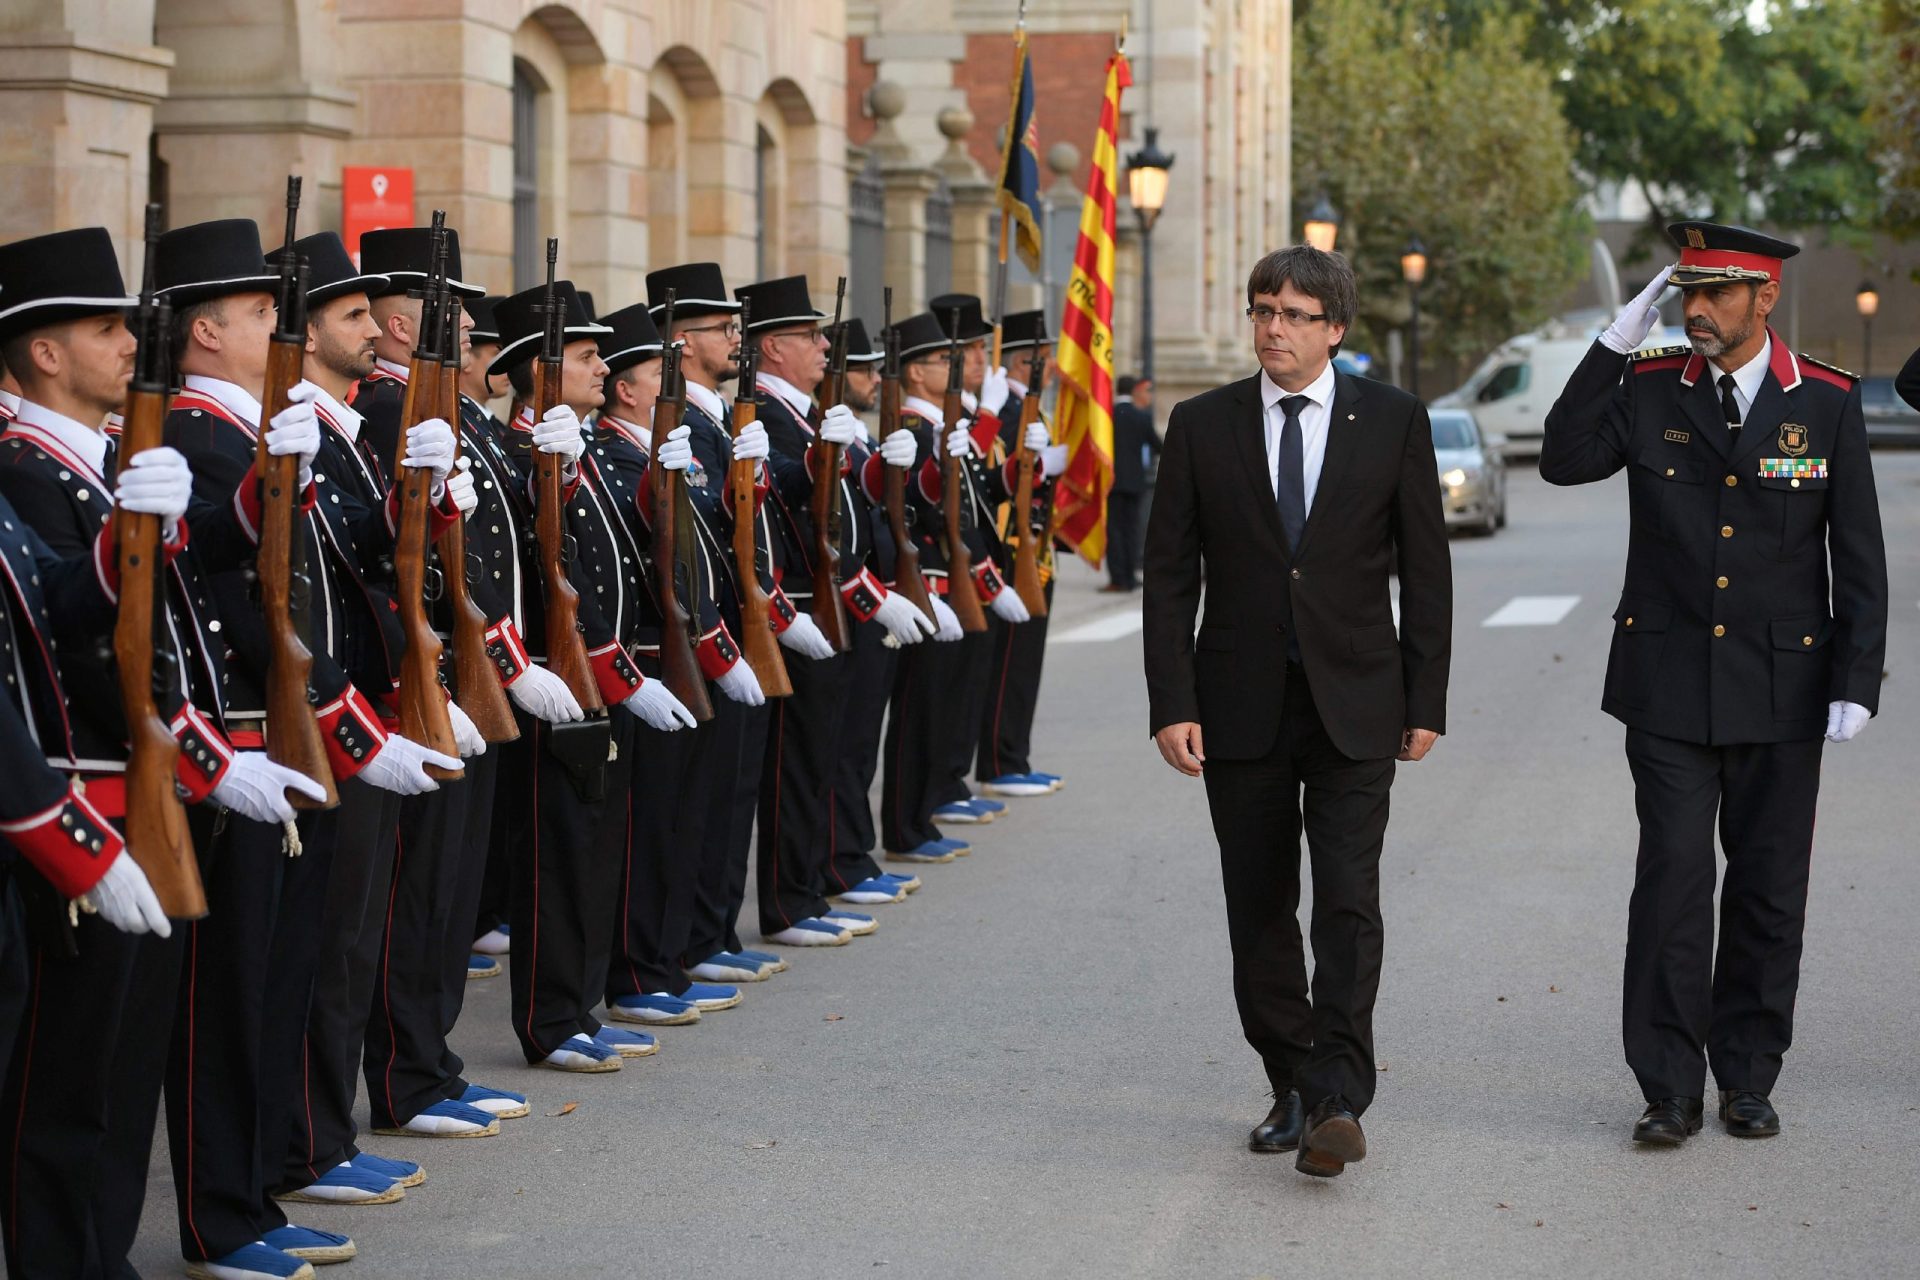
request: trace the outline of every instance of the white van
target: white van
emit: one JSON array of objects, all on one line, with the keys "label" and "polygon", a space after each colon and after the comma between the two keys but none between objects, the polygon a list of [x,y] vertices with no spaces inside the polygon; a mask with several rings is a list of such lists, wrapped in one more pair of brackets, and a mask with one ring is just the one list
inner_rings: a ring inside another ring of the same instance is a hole
[{"label": "white van", "polygon": [[[1499,345],[1460,387],[1432,401],[1434,408],[1465,408],[1472,412],[1487,437],[1504,437],[1506,457],[1538,455],[1546,415],[1610,317],[1581,314],[1552,321],[1535,332],[1516,336]],[[1642,349],[1678,344],[1683,339],[1661,324],[1650,335]]]}]

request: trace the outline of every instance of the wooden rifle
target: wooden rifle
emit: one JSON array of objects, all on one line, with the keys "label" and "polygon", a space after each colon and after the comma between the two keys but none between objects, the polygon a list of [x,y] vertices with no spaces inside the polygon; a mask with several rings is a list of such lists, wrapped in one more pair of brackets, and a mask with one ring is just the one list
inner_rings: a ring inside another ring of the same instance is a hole
[{"label": "wooden rifle", "polygon": [[[433,214],[430,270],[422,299],[418,339],[410,358],[392,474],[399,496],[394,559],[400,620],[406,643],[397,695],[401,736],[455,759],[460,756],[439,677],[439,662],[443,646],[428,617],[426,591],[432,473],[430,468],[404,466],[411,428],[448,412],[440,403],[441,367],[442,292],[446,287],[445,213],[437,209]],[[439,780],[464,777],[464,768],[426,765],[426,773]]]},{"label": "wooden rifle", "polygon": [[[891,537],[895,546],[895,572],[891,590],[903,596],[931,620],[936,620],[930,593],[920,568],[919,551],[907,526],[905,489],[906,469],[887,465],[883,467],[883,501]],[[882,442],[901,427],[902,396],[900,340],[892,325],[892,289],[884,289],[883,352],[880,404],[880,438]]]},{"label": "wooden rifle", "polygon": [[[533,448],[536,506],[536,533],[544,584],[545,640],[548,669],[565,682],[584,713],[604,715],[605,707],[582,640],[578,617],[579,593],[570,581],[571,539],[566,533],[561,456]],[[537,425],[552,408],[563,403],[565,316],[555,288],[558,239],[547,239],[542,345],[534,370],[533,420]]]},{"label": "wooden rifle", "polygon": [[[697,590],[698,574],[690,500],[679,473],[650,461],[648,478],[651,513],[650,552],[663,620],[660,649],[661,677],[668,689],[702,723],[712,718],[713,710],[705,679],[696,660],[694,645],[697,628],[689,606],[681,597],[682,582],[688,592]],[[669,289],[666,296],[660,388],[653,407],[652,450],[655,460],[671,432],[681,426],[685,410],[685,389],[681,346],[671,338],[677,291]]]},{"label": "wooden rifle", "polygon": [[[154,691],[155,625],[160,610],[160,517],[118,509],[113,514],[120,582],[113,644],[130,748],[125,780],[126,849],[145,874],[165,914],[176,919],[199,919],[209,911],[186,819],[174,782],[180,746],[157,710]],[[155,297],[155,247],[161,232],[161,206],[147,205],[144,281],[133,323],[139,347],[125,412],[119,451],[123,464],[161,443],[168,402],[167,357],[171,311],[165,299]]]},{"label": "wooden rifle", "polygon": [[[843,446],[815,440],[810,512],[813,538],[813,620],[837,652],[845,652],[851,647],[851,634],[841,593],[840,542],[842,527],[841,473]],[[848,355],[849,327],[842,323],[847,280],[843,275],[838,281],[828,362],[817,400],[821,414],[843,402]]]},{"label": "wooden rifle", "polygon": [[[771,620],[771,599],[759,582],[755,475],[758,463],[753,459],[735,459],[729,466],[728,487],[733,516],[733,547],[740,593],[743,653],[767,698],[789,697],[792,688]],[[731,436],[736,442],[744,428],[757,420],[756,383],[758,344],[747,328],[750,321],[750,303],[743,304],[740,314],[741,338],[736,361],[738,384],[731,417]]]},{"label": "wooden rifle", "polygon": [[1013,587],[1032,617],[1040,618],[1048,615],[1045,591],[1040,578],[1039,557],[1042,535],[1037,535],[1032,528],[1032,508],[1038,458],[1035,451],[1025,447],[1026,430],[1040,418],[1042,391],[1041,372],[1045,367],[1046,352],[1042,345],[1032,349],[1027,392],[1023,398],[1016,438],[1018,450],[1015,493],[1009,531],[1014,539]]},{"label": "wooden rifle", "polygon": [[987,620],[972,573],[971,551],[964,540],[964,508],[972,505],[964,490],[963,460],[950,449],[952,433],[961,431],[964,362],[960,347],[960,309],[950,312],[949,377],[943,404],[944,433],[937,443],[941,456],[943,488],[943,518],[948,566],[948,600],[964,632],[980,632],[987,629]]},{"label": "wooden rifle", "polygon": [[307,336],[305,299],[308,265],[294,250],[302,178],[287,178],[285,246],[278,265],[277,325],[270,341],[254,463],[260,486],[261,525],[256,558],[260,598],[268,639],[264,745],[270,759],[309,778],[326,792],[321,802],[290,788],[285,796],[298,809],[330,808],[339,800],[310,694],[312,655],[303,639],[306,597],[304,531],[306,518],[299,510],[298,457],[271,455],[266,438],[270,421],[290,405],[289,393],[302,379]]},{"label": "wooden rifle", "polygon": [[[511,704],[486,650],[487,619],[473,599],[468,578],[463,515],[442,533],[437,543],[451,620],[455,698],[485,741],[491,744],[513,741],[520,735]],[[462,451],[462,401],[459,386],[461,367],[468,354],[462,336],[461,303],[449,287],[444,300],[443,345],[439,399],[448,409],[447,419],[453,429],[456,470]]]}]

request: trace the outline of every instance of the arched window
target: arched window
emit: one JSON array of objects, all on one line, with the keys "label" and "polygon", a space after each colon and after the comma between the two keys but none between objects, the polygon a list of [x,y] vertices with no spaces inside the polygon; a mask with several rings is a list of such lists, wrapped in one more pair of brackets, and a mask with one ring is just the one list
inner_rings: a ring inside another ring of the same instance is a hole
[{"label": "arched window", "polygon": [[539,174],[539,98],[548,87],[527,61],[515,58],[513,73],[512,141],[513,280],[516,293],[544,282],[545,258],[540,235]]},{"label": "arched window", "polygon": [[778,184],[771,167],[777,163],[774,139],[763,125],[756,130],[755,166],[756,254],[756,280],[766,280],[772,275],[774,258],[770,241],[775,231],[777,214],[770,204],[773,198],[771,189]]}]

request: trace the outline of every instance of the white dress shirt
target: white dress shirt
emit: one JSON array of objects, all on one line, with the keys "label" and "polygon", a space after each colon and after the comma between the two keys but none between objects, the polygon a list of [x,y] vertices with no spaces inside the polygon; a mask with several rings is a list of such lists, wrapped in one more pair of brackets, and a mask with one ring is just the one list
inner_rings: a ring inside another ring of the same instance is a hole
[{"label": "white dress shirt", "polygon": [[1739,369],[1727,371],[1709,362],[1716,399],[1719,391],[1719,378],[1730,371],[1734,379],[1734,391],[1742,423],[1747,419],[1770,366],[1771,340],[1770,334],[1757,354]]},{"label": "white dress shirt", "polygon": [[784,403],[797,417],[805,430],[812,435],[813,428],[808,420],[812,410],[812,399],[790,383],[776,375],[763,371],[757,371],[758,389],[769,392]]},{"label": "white dress shirt", "polygon": [[242,387],[225,380],[203,375],[187,375],[183,381],[184,388],[209,397],[221,405],[251,432],[257,432],[261,424],[262,408],[260,401]]},{"label": "white dress shirt", "polygon": [[1279,402],[1291,394],[1305,395],[1309,401],[1298,414],[1302,438],[1302,463],[1305,512],[1311,512],[1324,461],[1335,388],[1335,371],[1330,361],[1315,380],[1299,393],[1289,393],[1275,384],[1263,369],[1260,379],[1266,451],[1270,486],[1277,500],[1281,437],[1285,416]]},{"label": "white dress shirt", "polygon": [[107,441],[104,433],[32,401],[22,399],[17,402],[15,425],[19,428],[31,428],[45,435],[86,466],[91,472],[89,478],[99,485],[105,486],[104,470]]}]

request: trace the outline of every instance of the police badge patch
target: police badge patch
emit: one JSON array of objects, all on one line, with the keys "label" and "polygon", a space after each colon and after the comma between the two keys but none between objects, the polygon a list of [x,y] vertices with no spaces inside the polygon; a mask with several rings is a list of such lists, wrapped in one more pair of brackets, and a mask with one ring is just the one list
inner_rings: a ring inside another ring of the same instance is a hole
[{"label": "police badge patch", "polygon": [[1783,423],[1779,431],[1778,444],[1780,451],[1788,457],[1800,457],[1806,454],[1809,444],[1808,429],[1803,424]]}]

